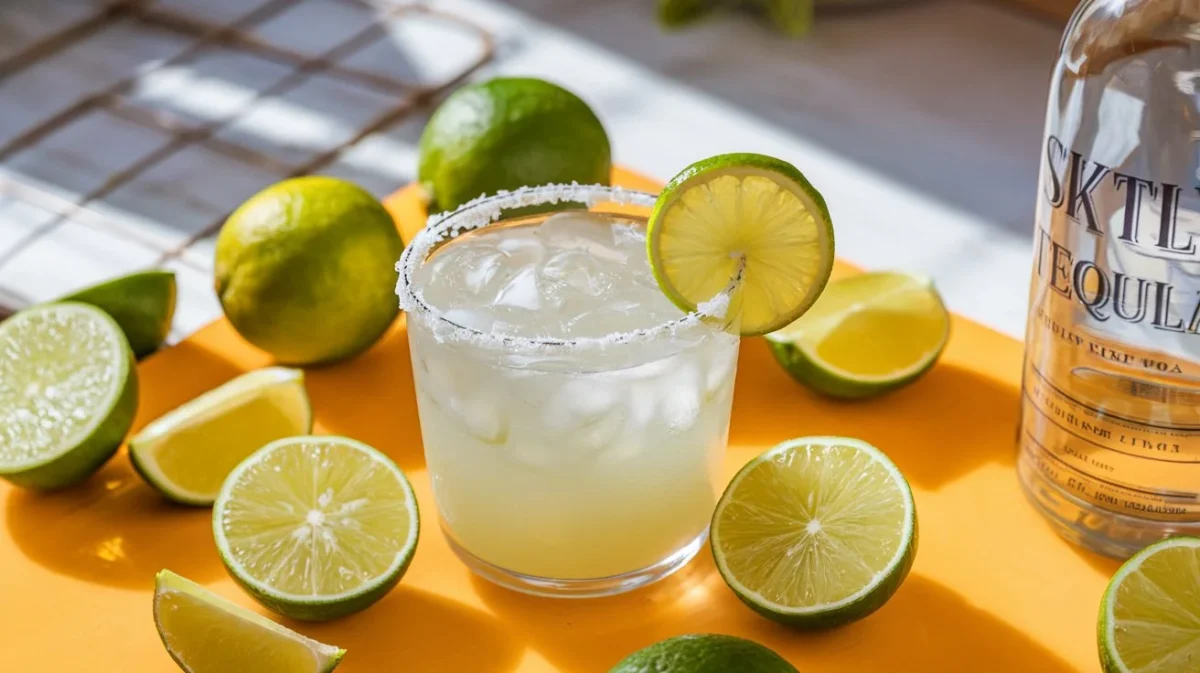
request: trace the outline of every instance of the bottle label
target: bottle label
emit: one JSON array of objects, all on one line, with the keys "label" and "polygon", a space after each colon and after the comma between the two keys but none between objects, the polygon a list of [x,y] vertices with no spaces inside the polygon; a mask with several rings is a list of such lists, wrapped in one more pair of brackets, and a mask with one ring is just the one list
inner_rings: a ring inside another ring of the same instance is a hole
[{"label": "bottle label", "polygon": [[1154,180],[1099,163],[1071,149],[1051,133],[1046,144],[1039,198],[1023,388],[1021,444],[1041,472],[1074,496],[1103,509],[1154,519],[1193,519],[1200,514],[1200,312],[1200,190],[1196,186]]}]

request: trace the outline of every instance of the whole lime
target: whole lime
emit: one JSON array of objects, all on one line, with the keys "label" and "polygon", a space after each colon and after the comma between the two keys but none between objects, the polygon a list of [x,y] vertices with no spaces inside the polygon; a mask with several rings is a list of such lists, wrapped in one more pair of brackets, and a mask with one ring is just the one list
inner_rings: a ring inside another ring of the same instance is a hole
[{"label": "whole lime", "polygon": [[678,636],[651,645],[630,655],[611,669],[608,673],[733,673],[797,673],[797,669],[773,651],[755,642],[727,635],[700,634]]},{"label": "whole lime", "polygon": [[383,335],[399,312],[394,292],[396,277],[394,266],[404,247],[391,216],[371,194],[349,182],[327,177],[305,177],[286,180],[263,190],[242,204],[226,221],[217,239],[214,271],[215,289],[227,318],[244,338],[286,364],[319,364],[349,358],[367,349]]},{"label": "whole lime", "polygon": [[450,210],[480,195],[527,186],[555,183],[610,184],[611,154],[608,136],[594,112],[579,97],[556,85],[536,78],[498,78],[458,89],[444,101],[434,113],[420,139],[419,179],[429,199],[431,210]]}]

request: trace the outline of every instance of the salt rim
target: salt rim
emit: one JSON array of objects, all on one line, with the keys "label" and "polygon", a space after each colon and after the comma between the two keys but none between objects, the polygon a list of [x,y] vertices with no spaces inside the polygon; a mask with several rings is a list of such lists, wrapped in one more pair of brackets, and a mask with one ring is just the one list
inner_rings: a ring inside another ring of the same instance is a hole
[{"label": "salt rim", "polygon": [[504,210],[549,204],[582,202],[590,208],[600,203],[652,207],[658,197],[648,193],[617,187],[571,183],[527,187],[481,196],[464,204],[454,211],[430,216],[427,223],[407,245],[395,267],[399,275],[396,289],[400,307],[409,316],[424,319],[438,342],[450,341],[517,354],[557,353],[563,350],[602,350],[621,345],[648,343],[659,339],[675,337],[701,327],[719,334],[711,322],[723,323],[731,302],[731,296],[743,277],[744,262],[724,290],[681,318],[652,327],[598,337],[581,337],[573,339],[543,339],[487,333],[452,322],[443,312],[427,303],[420,289],[411,282],[414,274],[437,244],[496,222]]}]

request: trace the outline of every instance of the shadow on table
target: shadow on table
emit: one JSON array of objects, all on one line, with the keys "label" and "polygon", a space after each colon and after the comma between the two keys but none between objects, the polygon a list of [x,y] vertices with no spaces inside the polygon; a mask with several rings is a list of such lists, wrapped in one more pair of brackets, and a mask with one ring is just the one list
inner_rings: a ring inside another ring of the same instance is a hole
[{"label": "shadow on table", "polygon": [[[211,535],[211,512],[206,508],[191,508],[172,504],[134,473],[124,448],[105,467],[81,485],[60,491],[41,493],[12,488],[5,502],[7,531],[20,550],[32,560],[56,572],[98,583],[138,589],[152,589],[155,573],[165,567],[199,582],[215,576],[222,570]],[[139,367],[140,407],[131,433],[168,411],[243,372],[237,364],[192,342],[186,342],[152,357]]]},{"label": "shadow on table", "polygon": [[730,437],[730,445],[761,447],[762,451],[787,438],[812,435],[854,436],[874,444],[890,456],[914,485],[933,491],[986,463],[1012,464],[1015,459],[1014,433],[1018,423],[1019,391],[980,374],[946,363],[937,365],[925,377],[909,387],[874,400],[845,402],[822,398],[789,377],[775,361],[764,339],[746,339],[741,346]]},{"label": "shadow on table", "polygon": [[[778,34],[748,15],[722,14],[678,32],[665,33],[656,25],[654,3],[636,0],[584,4],[539,0],[502,0],[536,20],[561,28],[672,80],[696,87],[791,133],[931,197],[1024,236],[1030,230],[1039,137],[1045,108],[1045,77],[1053,61],[1061,30],[983,3],[915,2],[861,11],[831,10],[821,15],[812,34],[798,41]],[[602,108],[627,110],[642,103],[624,87],[593,96]],[[770,148],[730,148],[722,151],[753,150],[770,152]],[[718,128],[709,142],[719,142],[723,134]]]},{"label": "shadow on table", "polygon": [[495,618],[481,611],[430,593],[402,585],[365,612],[327,624],[294,623],[290,626],[314,638],[346,649],[345,670],[371,673],[403,670],[424,673],[506,673],[515,669],[525,648],[506,627]]},{"label": "shadow on table", "polygon": [[684,633],[724,632],[756,640],[784,655],[802,671],[959,671],[964,662],[972,662],[974,673],[1008,673],[1012,671],[1037,671],[1041,673],[1078,673],[1076,669],[1027,636],[991,614],[970,604],[959,594],[927,577],[912,574],[889,604],[863,621],[825,633],[805,633],[793,631],[768,621],[747,609],[724,584],[717,573],[707,550],[683,571],[658,585],[622,596],[584,601],[567,601],[532,597],[499,588],[482,579],[472,578],[476,591],[498,617],[522,630],[522,635],[563,673],[602,673],[629,653],[659,640]]},{"label": "shadow on table", "polygon": [[6,500],[6,525],[10,538],[24,555],[50,570],[94,583],[144,590],[153,589],[155,572],[167,568],[201,583],[223,572],[211,533],[211,512],[207,509],[183,507],[169,503],[134,473],[123,450],[112,462],[82,485],[62,492],[42,493],[12,489]]}]

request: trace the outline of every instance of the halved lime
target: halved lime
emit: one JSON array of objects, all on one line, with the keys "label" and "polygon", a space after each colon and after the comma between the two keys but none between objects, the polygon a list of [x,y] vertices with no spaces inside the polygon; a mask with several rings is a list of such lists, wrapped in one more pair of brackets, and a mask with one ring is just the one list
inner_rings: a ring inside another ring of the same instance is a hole
[{"label": "halved lime", "polygon": [[658,642],[631,654],[611,669],[608,673],[797,673],[797,669],[772,650],[758,643],[729,635],[707,634],[692,634],[679,636]]},{"label": "halved lime", "polygon": [[1106,673],[1190,673],[1200,670],[1200,538],[1177,537],[1150,546],[1128,560],[1118,571],[1109,584],[1101,604],[1098,627],[1100,657]]},{"label": "halved lime", "polygon": [[776,359],[793,378],[821,393],[840,398],[866,398],[897,389],[915,381],[932,368],[948,342],[950,331],[950,316],[929,278],[896,272],[871,272],[831,282],[814,306],[802,317],[779,331],[766,335]]},{"label": "halved lime", "polygon": [[303,620],[328,620],[359,611],[379,600],[399,582],[415,552],[419,530],[418,504],[405,476],[388,457],[369,446],[347,438],[307,436],[284,439],[268,444],[245,460],[229,475],[214,505],[214,532],[219,555],[233,578],[266,607],[285,616]]},{"label": "halved lime", "polygon": [[125,334],[136,357],[141,358],[157,350],[162,344],[169,333],[175,311],[177,291],[175,273],[162,270],[149,270],[117,278],[76,292],[62,298],[62,301],[75,301],[96,306],[112,316]]},{"label": "halved lime", "polygon": [[272,367],[242,375],[166,414],[148,425],[129,442],[130,457],[138,473],[167,497],[184,504],[211,505],[229,473],[245,458],[273,440],[311,433],[313,419],[302,370]]},{"label": "halved lime", "polygon": [[860,440],[841,437],[809,437],[786,441],[749,462],[732,480],[718,503],[712,522],[711,543],[718,570],[736,595],[752,609],[775,621],[806,629],[828,628],[858,620],[877,610],[896,592],[912,566],[917,546],[917,517],[911,490],[903,475],[881,451]]},{"label": "halved lime", "polygon": [[132,353],[122,331],[110,316],[95,307],[74,302],[42,305],[23,310],[0,323],[0,477],[25,488],[53,489],[70,485],[91,476],[117,450],[132,424],[138,401],[138,381]]},{"label": "halved lime", "polygon": [[732,299],[730,321],[744,335],[758,335],[776,330],[796,320],[815,302],[829,278],[834,260],[834,235],[828,210],[820,194],[794,166],[778,159],[756,154],[725,154],[694,163],[672,179],[659,195],[648,224],[647,247],[653,274],[666,295],[684,311],[695,311],[698,305],[716,297],[741,273],[739,288]]},{"label": "halved lime", "polygon": [[187,673],[232,673],[236,671],[253,671],[257,673],[327,673],[335,669],[346,651],[321,643],[290,630],[215,594],[203,587],[168,570],[157,573],[154,600],[154,618],[162,642],[173,660]]}]

